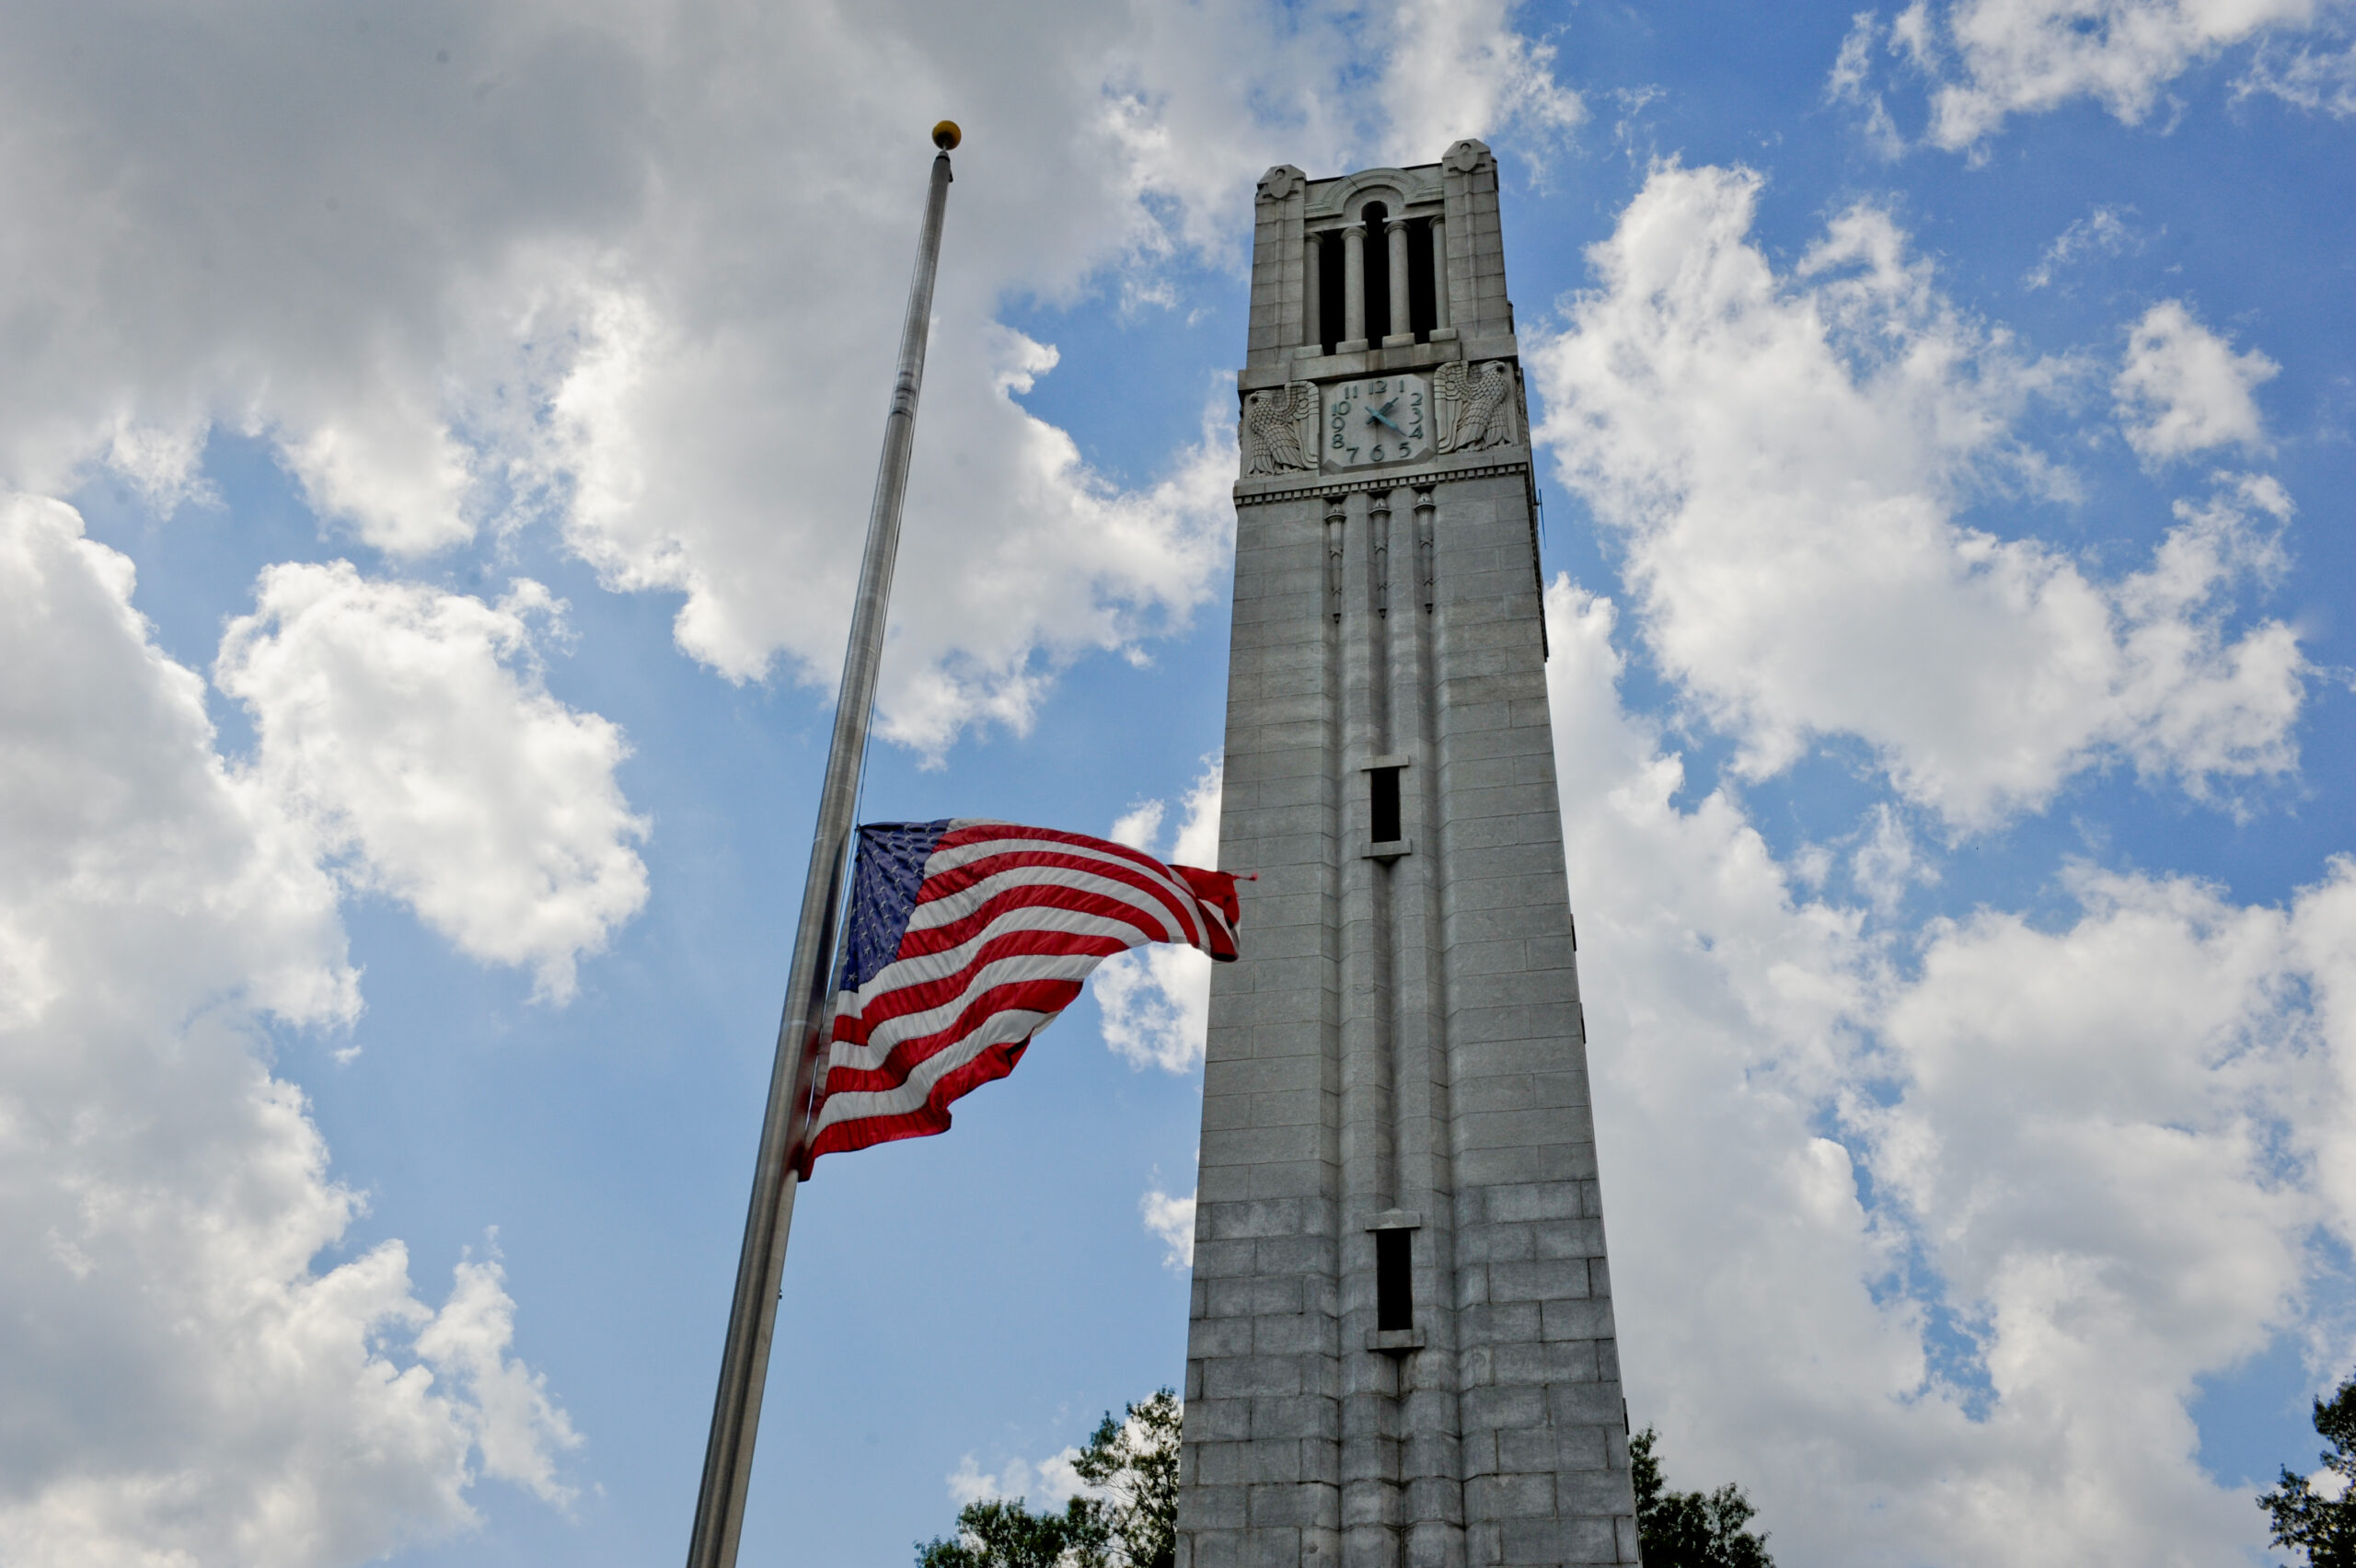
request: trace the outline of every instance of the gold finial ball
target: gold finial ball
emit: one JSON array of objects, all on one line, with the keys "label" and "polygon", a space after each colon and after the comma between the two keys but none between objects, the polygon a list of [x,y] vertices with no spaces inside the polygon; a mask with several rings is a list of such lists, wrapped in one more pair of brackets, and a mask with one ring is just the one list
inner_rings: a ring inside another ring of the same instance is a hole
[{"label": "gold finial ball", "polygon": [[944,119],[936,124],[931,133],[933,144],[944,153],[959,145],[963,135],[957,123]]}]

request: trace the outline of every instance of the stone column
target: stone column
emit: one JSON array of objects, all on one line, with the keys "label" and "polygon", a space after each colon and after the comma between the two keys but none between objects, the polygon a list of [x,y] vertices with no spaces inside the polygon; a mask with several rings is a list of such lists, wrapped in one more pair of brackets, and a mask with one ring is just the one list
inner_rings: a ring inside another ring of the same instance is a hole
[{"label": "stone column", "polygon": [[1407,223],[1403,218],[1392,218],[1386,222],[1390,308],[1389,330],[1380,341],[1388,348],[1414,343],[1408,268]]},{"label": "stone column", "polygon": [[1432,339],[1438,341],[1457,335],[1451,324],[1449,306],[1449,277],[1445,219],[1436,215],[1430,220],[1429,230],[1435,299],[1435,320]]},{"label": "stone column", "polygon": [[1379,1320],[1379,1282],[1372,1222],[1392,1207],[1395,1176],[1388,871],[1364,852],[1370,839],[1369,760],[1388,752],[1388,666],[1378,610],[1391,517],[1388,491],[1368,492],[1363,509],[1353,506],[1350,530],[1369,545],[1352,562],[1344,605],[1341,778],[1344,802],[1338,938],[1340,976],[1341,1335],[1340,1385],[1342,1568],[1401,1568],[1398,1368],[1392,1357],[1373,1352],[1371,1340]]},{"label": "stone column", "polygon": [[1304,321],[1301,343],[1322,353],[1323,342],[1322,325],[1322,265],[1321,235],[1312,232],[1305,236],[1303,304]]},{"label": "stone column", "polygon": [[1431,555],[1437,486],[1414,486],[1412,535],[1402,535],[1399,573],[1401,616],[1390,619],[1390,748],[1410,759],[1403,771],[1402,829],[1414,847],[1391,870],[1395,1206],[1421,1220],[1413,1233],[1415,1320],[1423,1345],[1399,1358],[1400,1470],[1405,1526],[1402,1568],[1466,1568],[1454,1232],[1454,1184],[1447,1156],[1449,1121],[1440,887],[1447,853],[1438,805],[1437,701],[1431,676],[1437,628],[1431,617],[1411,607],[1432,605]]},{"label": "stone column", "polygon": [[1362,223],[1347,225],[1341,230],[1345,250],[1345,303],[1344,340],[1336,347],[1340,352],[1358,352],[1368,349],[1365,288],[1365,254],[1366,226]]}]

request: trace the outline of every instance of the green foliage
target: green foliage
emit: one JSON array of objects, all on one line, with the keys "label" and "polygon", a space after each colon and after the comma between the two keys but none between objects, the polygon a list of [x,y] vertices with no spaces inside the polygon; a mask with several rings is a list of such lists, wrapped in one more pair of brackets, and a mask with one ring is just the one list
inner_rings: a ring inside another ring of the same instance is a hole
[{"label": "green foliage", "polygon": [[987,1500],[968,1505],[959,1513],[959,1536],[919,1544],[917,1560],[919,1568],[1103,1568],[1109,1531],[1093,1499],[1074,1497],[1062,1514],[1030,1514],[1022,1500]]},{"label": "green foliage", "polygon": [[1022,1499],[992,1499],[967,1505],[958,1515],[958,1535],[918,1544],[917,1568],[1173,1568],[1181,1405],[1169,1389],[1128,1406],[1122,1418],[1106,1412],[1088,1445],[1074,1459],[1074,1469],[1095,1494],[1071,1498],[1062,1513],[1032,1514]]},{"label": "green foliage", "polygon": [[1710,1493],[1668,1492],[1662,1469],[1655,1452],[1656,1434],[1650,1426],[1630,1438],[1629,1448],[1632,1478],[1635,1491],[1640,1550],[1645,1568],[1773,1568],[1763,1537],[1751,1534],[1743,1528],[1757,1512],[1737,1486],[1729,1483]]},{"label": "green foliage", "polygon": [[2282,1468],[2279,1486],[2256,1501],[2271,1516],[2271,1544],[2304,1553],[2312,1568],[2356,1568],[2356,1376],[2341,1383],[2331,1401],[2316,1400],[2312,1417],[2316,1429],[2332,1447],[2318,1456],[2324,1466],[2341,1480],[2339,1495],[2328,1498],[2315,1490],[2308,1480]]},{"label": "green foliage", "polygon": [[1182,1406],[1172,1389],[1163,1388],[1144,1401],[1128,1405],[1121,1421],[1107,1412],[1073,1467],[1088,1484],[1103,1492],[1117,1561],[1126,1568],[1173,1568]]}]

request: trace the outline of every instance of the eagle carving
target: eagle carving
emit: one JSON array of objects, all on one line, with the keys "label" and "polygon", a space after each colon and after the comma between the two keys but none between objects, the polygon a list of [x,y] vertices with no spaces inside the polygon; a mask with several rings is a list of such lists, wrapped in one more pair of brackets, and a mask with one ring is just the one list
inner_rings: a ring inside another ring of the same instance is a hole
[{"label": "eagle carving", "polygon": [[1315,467],[1314,442],[1304,442],[1302,430],[1317,410],[1317,393],[1313,383],[1296,382],[1284,388],[1255,391],[1245,396],[1243,416],[1246,476],[1265,476]]},{"label": "eagle carving", "polygon": [[1512,407],[1513,375],[1507,363],[1494,360],[1474,367],[1460,361],[1441,364],[1435,375],[1435,398],[1438,416],[1438,450],[1443,453],[1483,450],[1514,444],[1515,436]]}]

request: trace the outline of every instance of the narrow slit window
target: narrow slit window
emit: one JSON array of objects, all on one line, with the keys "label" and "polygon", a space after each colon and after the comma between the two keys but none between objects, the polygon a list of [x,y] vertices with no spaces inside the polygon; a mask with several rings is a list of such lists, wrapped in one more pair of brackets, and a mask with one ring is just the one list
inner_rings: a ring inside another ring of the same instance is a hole
[{"label": "narrow slit window", "polygon": [[1402,838],[1400,767],[1370,768],[1371,798],[1370,837],[1376,843],[1394,842]]},{"label": "narrow slit window", "polygon": [[1325,232],[1317,251],[1319,271],[1319,336],[1324,353],[1333,353],[1345,334],[1345,261],[1344,254],[1345,238],[1339,228]]},{"label": "narrow slit window", "polygon": [[[1393,303],[1391,298],[1389,271],[1388,210],[1381,202],[1370,202],[1363,209],[1361,219],[1364,225],[1363,254],[1363,293],[1365,304],[1365,328],[1369,340],[1378,343],[1382,337],[1399,329],[1393,323]],[[1405,301],[1396,302],[1403,307]]]},{"label": "narrow slit window", "polygon": [[1376,843],[1394,843],[1400,836],[1400,771],[1395,767],[1368,767],[1367,778],[1373,785],[1373,818],[1371,835]]},{"label": "narrow slit window", "polygon": [[1417,342],[1427,342],[1437,321],[1434,270],[1429,219],[1415,219],[1409,225],[1408,278],[1410,300],[1409,322]]},{"label": "narrow slit window", "polygon": [[1384,1332],[1413,1330],[1411,1229],[1396,1228],[1375,1230],[1378,1304],[1378,1330]]}]

